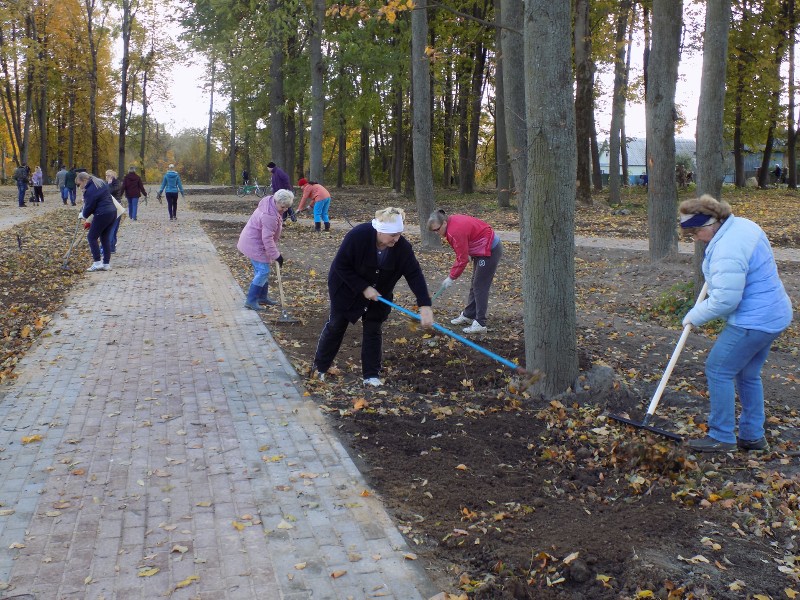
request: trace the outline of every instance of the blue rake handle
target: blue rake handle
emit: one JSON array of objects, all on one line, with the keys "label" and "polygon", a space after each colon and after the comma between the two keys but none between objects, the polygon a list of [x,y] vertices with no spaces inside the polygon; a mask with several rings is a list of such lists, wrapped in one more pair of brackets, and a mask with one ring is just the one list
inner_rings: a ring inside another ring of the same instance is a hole
[{"label": "blue rake handle", "polygon": [[[470,340],[446,328],[434,323],[433,328],[455,339],[515,371],[524,375],[528,374],[522,367],[476,344]],[[379,296],[378,300],[403,313],[417,320],[421,320],[421,316]]]}]

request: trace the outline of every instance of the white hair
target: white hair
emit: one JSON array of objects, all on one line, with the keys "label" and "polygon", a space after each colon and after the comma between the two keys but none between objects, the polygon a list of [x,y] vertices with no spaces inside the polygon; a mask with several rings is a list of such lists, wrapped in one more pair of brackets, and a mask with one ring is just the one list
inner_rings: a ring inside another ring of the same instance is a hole
[{"label": "white hair", "polygon": [[286,207],[290,207],[294,200],[294,195],[292,191],[285,189],[279,189],[273,196],[276,205],[280,205]]}]

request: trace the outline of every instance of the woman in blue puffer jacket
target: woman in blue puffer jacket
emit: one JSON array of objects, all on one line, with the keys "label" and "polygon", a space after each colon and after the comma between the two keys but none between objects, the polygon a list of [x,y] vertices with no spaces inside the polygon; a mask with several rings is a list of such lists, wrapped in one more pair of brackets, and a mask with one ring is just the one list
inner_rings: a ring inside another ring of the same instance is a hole
[{"label": "woman in blue puffer jacket", "polygon": [[174,164],[169,164],[168,169],[163,178],[162,183],[157,195],[160,201],[162,193],[165,193],[167,201],[168,209],[170,220],[177,220],[177,206],[178,192],[185,199],[184,191],[179,174],[174,169]]},{"label": "woman in blue puffer jacket", "polygon": [[[779,276],[770,244],[763,230],[753,221],[733,215],[729,203],[705,196],[680,203],[681,229],[707,244],[702,268],[708,287],[708,297],[693,308],[685,317],[683,324],[697,326],[718,318],[724,319],[726,324],[708,355],[706,369],[710,400],[709,429],[707,437],[690,441],[689,445],[694,451],[713,452],[727,452],[738,448],[744,450],[766,450],[764,400],[761,372],[773,342],[789,325],[793,319],[792,305]],[[741,409],[737,438],[735,434],[735,391],[739,393]]]}]

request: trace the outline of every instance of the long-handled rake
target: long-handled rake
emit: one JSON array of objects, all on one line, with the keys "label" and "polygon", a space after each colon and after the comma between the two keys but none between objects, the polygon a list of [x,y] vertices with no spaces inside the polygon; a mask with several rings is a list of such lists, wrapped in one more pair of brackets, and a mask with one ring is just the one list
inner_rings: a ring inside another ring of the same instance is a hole
[{"label": "long-handled rake", "polygon": [[282,323],[292,324],[300,322],[299,319],[292,317],[286,307],[286,303],[282,284],[281,269],[280,265],[276,261],[275,266],[277,279],[278,283],[281,309],[281,316],[275,322]]},{"label": "long-handled rake", "polygon": [[64,270],[68,269],[68,263],[72,252],[74,248],[79,237],[80,230],[83,223],[79,220],[77,224],[73,238],[69,248],[63,260],[62,267]]},{"label": "long-handled rake", "polygon": [[[525,380],[521,385],[520,389],[525,390],[544,376],[540,371],[536,370],[532,373],[512,362],[458,334],[446,328],[434,323],[433,328],[504,365],[510,369]],[[388,300],[379,296],[378,300],[402,313],[415,319],[421,321],[421,316]]]},{"label": "long-handled rake", "polygon": [[[682,333],[651,401],[644,419],[640,423],[619,415],[609,413],[607,416],[612,419],[640,429],[645,429],[667,438],[678,441],[684,441],[681,435],[652,426],[649,424],[657,408],[669,378],[676,364],[680,354],[685,345],[692,326],[688,323],[684,328]],[[704,300],[707,292],[708,285],[706,281],[703,286],[695,302],[695,306]]]}]

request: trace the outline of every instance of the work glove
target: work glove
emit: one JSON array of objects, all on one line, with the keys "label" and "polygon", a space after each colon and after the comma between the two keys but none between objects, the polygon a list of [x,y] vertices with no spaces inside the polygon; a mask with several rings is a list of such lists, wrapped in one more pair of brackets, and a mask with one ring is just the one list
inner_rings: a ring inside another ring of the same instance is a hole
[{"label": "work glove", "polygon": [[689,315],[688,313],[684,318],[682,322],[683,327],[690,326],[695,326],[695,324],[690,320]]},{"label": "work glove", "polygon": [[81,211],[78,216],[78,219],[81,220],[85,219],[84,215],[83,215],[82,211]]},{"label": "work glove", "polygon": [[83,224],[83,228],[86,230],[87,230],[91,227],[91,223],[90,222],[86,222]]},{"label": "work glove", "polygon": [[277,262],[282,269],[284,260],[282,256],[282,255],[279,255],[275,262]]},{"label": "work glove", "polygon": [[441,285],[441,289],[445,290],[452,286],[454,282],[453,278],[452,280],[448,275],[448,277],[444,279]]}]

